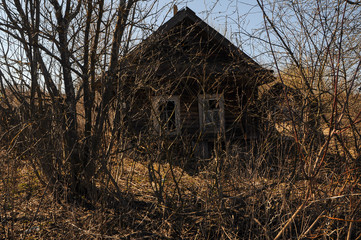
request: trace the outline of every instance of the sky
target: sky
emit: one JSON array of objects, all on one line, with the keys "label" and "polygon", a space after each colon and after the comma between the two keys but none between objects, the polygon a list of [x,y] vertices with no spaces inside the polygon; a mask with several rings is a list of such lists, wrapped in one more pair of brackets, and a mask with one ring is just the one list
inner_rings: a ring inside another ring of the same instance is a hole
[{"label": "sky", "polygon": [[242,49],[245,53],[254,58],[259,57],[261,62],[263,58],[258,56],[260,50],[255,45],[245,33],[252,33],[262,26],[263,22],[263,18],[262,13],[258,7],[256,0],[172,0],[159,0],[159,6],[167,5],[166,11],[168,7],[168,14],[164,20],[167,20],[173,16],[173,10],[170,9],[174,2],[177,6],[179,10],[186,6],[192,10],[203,20],[227,38],[238,47]]},{"label": "sky", "polygon": [[[246,18],[248,25],[247,23],[249,29],[256,27],[263,22],[262,14],[260,10],[258,9],[256,0],[238,0],[234,1],[230,0],[184,0],[182,1],[174,1],[178,7],[180,9],[187,6],[195,12],[200,18],[204,20],[215,28],[225,28],[225,25],[228,25],[228,28],[235,24],[237,20],[236,17]],[[165,4],[172,1],[166,0],[160,0],[160,5]]]}]

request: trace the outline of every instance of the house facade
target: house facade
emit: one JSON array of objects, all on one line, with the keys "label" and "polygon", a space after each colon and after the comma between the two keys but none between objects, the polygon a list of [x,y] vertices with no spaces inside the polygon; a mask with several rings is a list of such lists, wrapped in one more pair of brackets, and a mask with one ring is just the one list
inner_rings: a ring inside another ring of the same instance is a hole
[{"label": "house facade", "polygon": [[137,134],[146,134],[174,139],[178,138],[187,141],[202,151],[210,153],[215,141],[245,141],[257,138],[257,111],[253,104],[258,96],[258,86],[274,80],[272,71],[265,69],[244,53],[223,36],[203,21],[189,8],[184,8],[177,12],[173,17],[122,59],[120,73],[121,81],[126,92],[130,93],[134,97],[126,99],[128,118],[127,123],[130,127],[130,132]]}]

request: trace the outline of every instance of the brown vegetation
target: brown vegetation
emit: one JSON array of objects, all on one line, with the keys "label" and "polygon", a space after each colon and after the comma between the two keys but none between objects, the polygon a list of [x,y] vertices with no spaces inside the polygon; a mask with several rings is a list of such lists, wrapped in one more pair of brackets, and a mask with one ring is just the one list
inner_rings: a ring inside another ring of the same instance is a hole
[{"label": "brown vegetation", "polygon": [[[343,2],[277,1],[268,3],[258,0],[258,7],[264,14],[265,24],[260,36],[252,36],[256,39],[263,39],[273,59],[280,84],[252,101],[252,109],[246,113],[258,121],[259,137],[243,141],[229,141],[219,138],[212,139],[210,158],[200,158],[195,155],[198,136],[155,134],[152,116],[148,116],[148,132],[136,132],[129,126],[143,113],[149,113],[152,109],[126,109],[133,106],[135,89],[123,87],[120,55],[128,53],[132,29],[139,26],[150,3],[119,0],[115,8],[104,1],[66,1],[65,6],[56,0],[48,1],[32,0],[25,3],[16,0],[1,3],[0,10],[1,53],[0,80],[0,238],[9,239],[361,239],[360,125],[359,92],[360,44],[358,38],[359,7],[357,3]],[[96,76],[100,76],[100,89],[94,89]],[[246,112],[239,111],[236,119],[241,119]],[[167,122],[174,112],[174,108],[169,113]],[[292,17],[283,13],[285,8]],[[144,31],[151,29],[142,25]],[[172,90],[172,86],[161,86]],[[196,143],[190,144],[189,137]]]}]

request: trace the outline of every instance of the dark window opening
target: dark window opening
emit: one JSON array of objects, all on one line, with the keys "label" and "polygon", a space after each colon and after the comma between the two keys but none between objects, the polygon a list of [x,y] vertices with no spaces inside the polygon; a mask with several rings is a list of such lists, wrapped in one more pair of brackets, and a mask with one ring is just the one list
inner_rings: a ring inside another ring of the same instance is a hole
[{"label": "dark window opening", "polygon": [[219,129],[221,125],[220,110],[220,106],[218,101],[214,99],[207,99],[209,100],[205,100],[204,113],[204,123],[206,128],[214,128]]},{"label": "dark window opening", "polygon": [[176,121],[176,115],[175,111],[176,109],[176,105],[175,101],[171,100],[169,100],[159,104],[159,106],[158,110],[160,114],[160,117],[161,125],[164,129],[169,130],[174,130],[177,128]]}]

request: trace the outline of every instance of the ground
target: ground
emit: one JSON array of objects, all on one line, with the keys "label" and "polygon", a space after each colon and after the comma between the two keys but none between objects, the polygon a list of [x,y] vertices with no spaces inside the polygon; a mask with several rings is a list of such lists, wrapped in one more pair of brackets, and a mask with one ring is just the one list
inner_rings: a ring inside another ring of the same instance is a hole
[{"label": "ground", "polygon": [[[149,163],[135,161],[129,158],[113,162],[112,168],[125,200],[122,204],[111,198],[101,198],[92,209],[81,206],[54,200],[49,189],[38,181],[28,161],[12,158],[3,152],[1,162],[0,236],[4,239],[216,239],[270,239],[281,233],[282,239],[296,237],[300,239],[317,238],[333,239],[351,236],[355,239],[361,236],[360,220],[360,183],[350,174],[338,179],[334,175],[333,181],[318,178],[312,184],[306,179],[300,179],[291,184],[276,177],[262,177],[254,172],[236,172],[240,169],[234,163],[228,170],[228,175],[217,175],[216,160],[212,160],[204,170],[193,176],[189,175],[179,167],[174,167],[172,175],[170,164],[154,164],[161,187],[157,192],[157,180],[149,181]],[[162,195],[162,203],[158,195]]]}]

